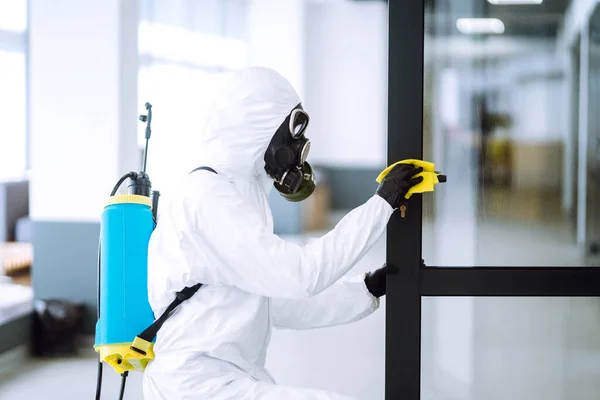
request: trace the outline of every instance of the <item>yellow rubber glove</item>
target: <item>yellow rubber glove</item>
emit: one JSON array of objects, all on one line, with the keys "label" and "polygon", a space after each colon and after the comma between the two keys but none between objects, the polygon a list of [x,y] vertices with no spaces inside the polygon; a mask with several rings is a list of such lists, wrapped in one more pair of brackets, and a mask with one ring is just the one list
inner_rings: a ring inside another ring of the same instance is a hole
[{"label": "yellow rubber glove", "polygon": [[412,164],[423,168],[423,172],[416,175],[416,177],[423,176],[423,181],[409,189],[408,193],[406,194],[405,198],[408,199],[415,193],[433,192],[435,184],[446,182],[446,176],[435,171],[435,164],[427,161],[412,159],[407,159],[395,163],[386,168],[385,170],[380,173],[376,180],[380,184],[385,176],[398,164]]}]

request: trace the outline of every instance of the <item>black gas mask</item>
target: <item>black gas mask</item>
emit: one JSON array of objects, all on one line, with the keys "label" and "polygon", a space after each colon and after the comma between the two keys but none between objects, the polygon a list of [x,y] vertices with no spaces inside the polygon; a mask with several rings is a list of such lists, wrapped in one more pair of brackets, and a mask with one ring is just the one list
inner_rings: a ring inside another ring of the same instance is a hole
[{"label": "black gas mask", "polygon": [[306,159],[310,149],[310,141],[304,136],[310,118],[299,103],[290,113],[277,130],[270,142],[264,157],[265,165],[265,170],[269,176],[275,180],[274,185],[278,192],[288,201],[297,202],[304,200],[312,194],[315,188],[314,176],[311,167]]}]

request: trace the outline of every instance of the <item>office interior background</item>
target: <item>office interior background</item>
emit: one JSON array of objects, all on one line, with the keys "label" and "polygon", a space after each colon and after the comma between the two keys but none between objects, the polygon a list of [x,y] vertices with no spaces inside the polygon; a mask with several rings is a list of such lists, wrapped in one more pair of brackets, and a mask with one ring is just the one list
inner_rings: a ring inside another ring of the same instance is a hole
[{"label": "office interior background", "polygon": [[[153,132],[148,155],[148,172],[164,203],[195,164],[197,140],[216,93],[231,74],[248,65],[263,65],[277,70],[292,82],[310,115],[311,162],[316,168],[318,188],[303,204],[288,203],[273,192],[271,199],[277,234],[303,244],[332,228],[345,213],[367,200],[376,190],[375,178],[386,165],[387,106],[387,68],[387,1],[376,0],[65,0],[0,0],[0,345],[0,399],[88,397],[94,393],[96,360],[91,344],[96,315],[96,269],[100,211],[115,182],[126,171],[140,169],[144,143],[144,125],[136,119],[147,100],[154,106]],[[429,266],[600,266],[600,209],[597,201],[600,176],[600,6],[597,0],[425,0],[424,156],[448,175],[448,182],[423,198],[423,257]],[[597,298],[481,298],[423,298],[422,398],[437,400],[597,399],[600,386],[600,302]],[[267,364],[279,383],[325,389],[364,399],[384,399],[385,344],[385,299],[381,311],[362,321],[346,326],[303,332],[275,331]],[[51,299],[82,304],[84,309],[76,356],[30,357],[36,311]],[[386,240],[382,238],[352,272],[374,270],[385,261]],[[132,373],[125,398],[141,399],[141,375]],[[117,397],[119,376],[106,369],[104,394]]]}]

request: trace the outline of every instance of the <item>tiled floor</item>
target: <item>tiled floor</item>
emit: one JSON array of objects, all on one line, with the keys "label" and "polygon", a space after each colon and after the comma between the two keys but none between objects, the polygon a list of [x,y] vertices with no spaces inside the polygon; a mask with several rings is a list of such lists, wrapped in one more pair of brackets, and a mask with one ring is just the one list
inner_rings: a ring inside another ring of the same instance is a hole
[{"label": "tiled floor", "polygon": [[[85,355],[80,358],[31,361],[14,371],[0,378],[0,400],[75,399],[94,399],[96,384],[97,359],[92,355]],[[120,376],[112,370],[104,366],[102,398],[107,399],[118,399],[120,384]],[[139,400],[143,399],[141,391],[141,374],[132,372],[127,381],[125,400]]]}]

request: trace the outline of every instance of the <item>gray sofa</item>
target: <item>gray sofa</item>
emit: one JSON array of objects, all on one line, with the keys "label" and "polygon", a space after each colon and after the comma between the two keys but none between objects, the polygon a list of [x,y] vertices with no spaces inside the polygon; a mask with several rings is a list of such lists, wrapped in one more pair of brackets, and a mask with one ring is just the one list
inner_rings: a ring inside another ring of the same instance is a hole
[{"label": "gray sofa", "polygon": [[29,180],[12,181],[0,182],[0,242],[15,241],[31,241],[31,235],[28,231],[29,199]]}]

